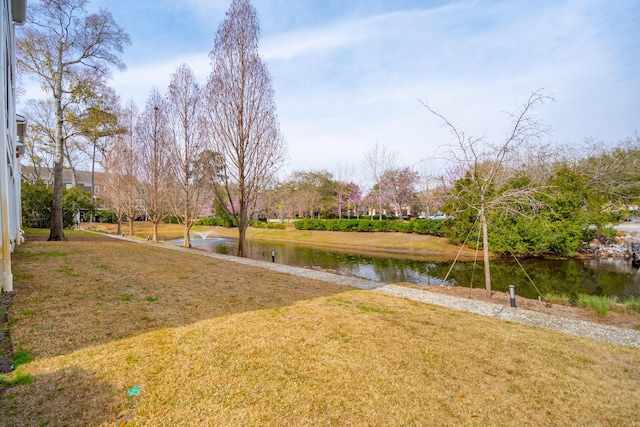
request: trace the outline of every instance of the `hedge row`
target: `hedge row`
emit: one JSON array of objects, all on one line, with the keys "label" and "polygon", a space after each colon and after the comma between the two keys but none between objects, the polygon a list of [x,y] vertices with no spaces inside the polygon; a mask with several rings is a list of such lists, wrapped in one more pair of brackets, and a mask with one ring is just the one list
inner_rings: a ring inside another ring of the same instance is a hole
[{"label": "hedge row", "polygon": [[293,222],[297,230],[319,230],[349,232],[367,232],[371,231],[388,232],[392,231],[397,232],[425,234],[436,236],[445,236],[452,223],[452,220],[432,220],[428,219],[407,221],[387,220],[353,219],[332,219],[328,220],[318,219],[306,219]]},{"label": "hedge row", "polygon": [[214,217],[204,217],[206,218],[201,218],[196,221],[194,225],[205,226],[220,226],[229,228],[235,226],[232,220],[230,222],[228,219],[220,217],[212,218]]},{"label": "hedge row", "polygon": [[250,220],[250,226],[254,228],[279,229],[286,229],[286,225],[282,223],[276,222],[268,222],[256,220],[252,220],[251,222]]}]

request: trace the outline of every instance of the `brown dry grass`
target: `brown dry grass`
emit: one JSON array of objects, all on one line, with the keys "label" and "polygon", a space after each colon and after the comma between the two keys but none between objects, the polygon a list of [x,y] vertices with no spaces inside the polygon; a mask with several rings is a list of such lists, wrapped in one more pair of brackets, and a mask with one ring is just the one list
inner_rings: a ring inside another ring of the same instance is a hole
[{"label": "brown dry grass", "polygon": [[[562,334],[363,291],[188,254],[128,242],[86,238],[81,241],[59,242],[31,241],[18,249],[14,264],[16,294],[10,312],[12,341],[36,356],[34,361],[19,367],[19,373],[31,375],[35,383],[7,389],[0,402],[0,421],[5,425],[120,425],[127,422],[137,426],[186,425],[640,425],[640,350]],[[139,396],[130,398],[125,393],[133,384],[143,387]]]}]

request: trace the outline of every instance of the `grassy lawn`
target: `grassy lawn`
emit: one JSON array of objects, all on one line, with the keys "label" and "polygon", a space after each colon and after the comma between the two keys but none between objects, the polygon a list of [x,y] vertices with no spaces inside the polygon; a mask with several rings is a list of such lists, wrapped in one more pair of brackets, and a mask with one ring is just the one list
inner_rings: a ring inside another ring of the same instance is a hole
[{"label": "grassy lawn", "polygon": [[[33,241],[19,247],[13,261],[16,294],[8,316],[13,347],[25,356],[21,365],[4,381],[22,383],[6,389],[0,399],[0,422],[4,425],[121,425],[144,426],[251,425],[640,425],[640,349],[619,346],[340,286],[216,260],[202,256],[98,237],[79,241],[59,242]],[[141,388],[136,396],[127,395],[134,385]]]}]

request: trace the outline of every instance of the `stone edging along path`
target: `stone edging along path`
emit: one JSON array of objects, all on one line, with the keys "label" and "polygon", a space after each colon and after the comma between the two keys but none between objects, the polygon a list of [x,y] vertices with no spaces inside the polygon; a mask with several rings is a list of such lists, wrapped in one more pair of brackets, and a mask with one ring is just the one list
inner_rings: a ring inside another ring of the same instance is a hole
[{"label": "stone edging along path", "polygon": [[497,318],[508,321],[538,326],[577,336],[581,336],[622,345],[640,347],[640,331],[622,328],[585,321],[569,319],[544,313],[518,308],[507,307],[502,305],[436,293],[425,290],[386,284],[364,279],[280,264],[208,252],[165,243],[156,243],[114,235],[105,234],[109,237],[174,250],[197,254],[203,256],[262,268],[278,272],[382,293],[393,296],[401,297],[425,303]]}]

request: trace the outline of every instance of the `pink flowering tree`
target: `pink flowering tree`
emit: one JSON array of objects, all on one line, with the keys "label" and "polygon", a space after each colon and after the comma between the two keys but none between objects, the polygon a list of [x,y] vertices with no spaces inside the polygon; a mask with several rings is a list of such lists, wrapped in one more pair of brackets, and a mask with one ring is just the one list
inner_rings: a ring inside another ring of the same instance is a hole
[{"label": "pink flowering tree", "polygon": [[416,187],[419,182],[419,174],[408,167],[389,169],[383,173],[381,177],[381,186],[385,193],[385,198],[391,204],[397,215],[401,215],[403,210],[408,211],[408,206],[415,197]]}]

